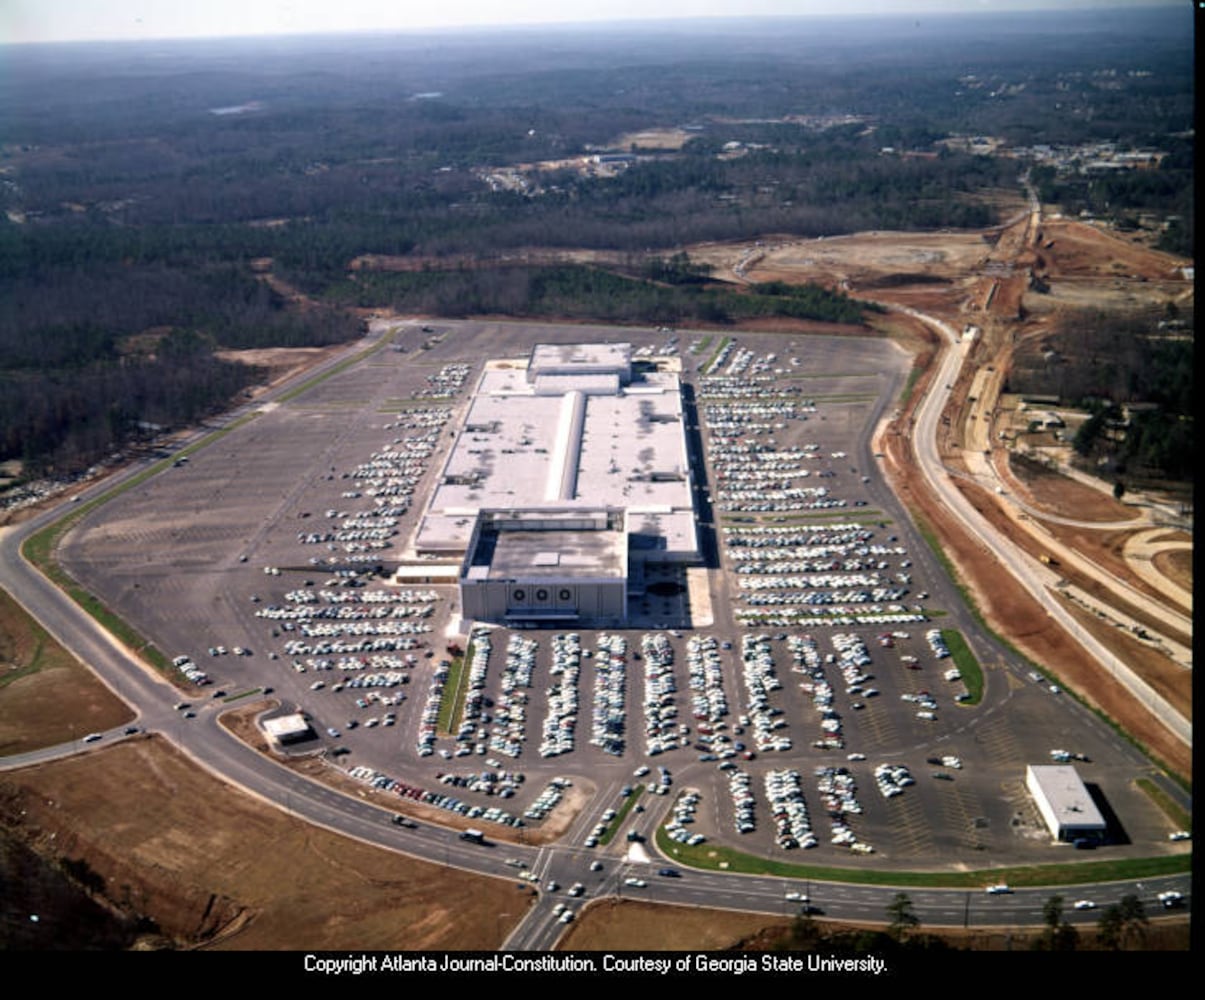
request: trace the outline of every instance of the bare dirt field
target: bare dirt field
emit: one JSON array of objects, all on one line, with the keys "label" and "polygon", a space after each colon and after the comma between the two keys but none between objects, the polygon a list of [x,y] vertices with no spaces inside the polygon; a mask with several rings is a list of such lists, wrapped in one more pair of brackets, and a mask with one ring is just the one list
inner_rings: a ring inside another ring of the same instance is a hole
[{"label": "bare dirt field", "polygon": [[267,374],[267,384],[252,391],[257,395],[286,379],[315,366],[346,347],[346,344],[323,348],[282,348],[225,350],[214,352],[219,359],[264,368]]},{"label": "bare dirt field", "polygon": [[96,878],[111,906],[150,916],[176,946],[242,950],[271,949],[367,949],[410,950],[495,949],[523,914],[528,897],[517,893],[511,880],[482,878],[370,847],[311,826],[221,784],[158,738],[148,737],[80,757],[4,775],[0,780],[0,817],[10,833],[42,854],[72,860]]},{"label": "bare dirt field", "polygon": [[639,149],[679,150],[692,137],[692,133],[680,128],[671,127],[667,128],[650,129],[623,134],[612,143],[612,147],[620,150]]},{"label": "bare dirt field", "polygon": [[10,755],[81,738],[90,732],[101,731],[124,724],[133,718],[133,713],[86,669],[76,658],[68,653],[5,592],[0,591],[0,755]]},{"label": "bare dirt field", "polygon": [[[1190,548],[1164,551],[1155,556],[1153,561],[1157,570],[1186,589],[1191,590],[1193,578],[1193,567],[1192,552]],[[1179,536],[1186,540],[1191,541],[1188,536]]]},{"label": "bare dirt field", "polygon": [[1138,512],[1104,492],[1060,474],[1040,467],[1031,462],[1015,462],[1010,462],[1010,470],[1015,479],[1025,487],[1031,505],[1055,515],[1066,516],[1066,512],[1071,511],[1076,519],[1086,521],[1114,522],[1138,518]]},{"label": "bare dirt field", "polygon": [[1048,219],[1043,222],[1039,251],[1046,270],[1052,278],[1113,278],[1119,275],[1133,275],[1151,281],[1181,279],[1177,269],[1184,263],[1173,255],[1152,249],[1136,239],[1086,223],[1067,219]]},{"label": "bare dirt field", "polygon": [[1050,291],[1045,295],[1027,297],[1027,305],[1035,311],[1067,306],[1097,309],[1165,302],[1169,298],[1190,295],[1192,287],[1179,270],[1185,261],[1145,245],[1139,238],[1107,230],[1099,226],[1070,219],[1047,219],[1043,224],[1034,269],[1050,282]]},{"label": "bare dirt field", "polygon": [[713,950],[730,948],[743,939],[760,933],[768,928],[785,931],[789,922],[759,914],[686,907],[670,907],[614,898],[608,898],[584,907],[559,943],[559,949],[571,951],[648,951]]}]

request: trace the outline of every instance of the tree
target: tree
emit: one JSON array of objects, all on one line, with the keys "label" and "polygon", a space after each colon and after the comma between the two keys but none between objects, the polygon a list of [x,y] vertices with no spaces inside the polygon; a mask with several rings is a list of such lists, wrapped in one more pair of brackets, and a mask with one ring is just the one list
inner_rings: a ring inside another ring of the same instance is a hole
[{"label": "tree", "polygon": [[1140,944],[1143,940],[1148,922],[1142,902],[1136,895],[1130,894],[1125,896],[1116,904],[1105,910],[1098,922],[1098,930],[1102,944],[1114,951]]},{"label": "tree", "polygon": [[890,919],[888,933],[897,943],[902,943],[907,934],[920,926],[920,921],[914,911],[912,902],[908,894],[899,891],[887,908],[887,914]]},{"label": "tree", "polygon": [[1103,911],[1097,923],[1098,934],[1100,942],[1104,947],[1113,950],[1119,950],[1121,946],[1122,934],[1122,920],[1119,906],[1112,905]]},{"label": "tree", "polygon": [[1043,917],[1046,927],[1042,937],[1034,943],[1035,950],[1059,951],[1070,951],[1075,949],[1078,943],[1078,933],[1074,927],[1064,919],[1065,908],[1063,896],[1056,895],[1049,898],[1043,906]]},{"label": "tree", "polygon": [[781,945],[782,950],[803,951],[814,951],[822,943],[824,939],[818,924],[808,911],[808,907],[804,907],[802,912],[797,915],[792,923],[789,936]]},{"label": "tree", "polygon": [[1122,924],[1122,943],[1126,946],[1143,942],[1148,921],[1144,907],[1139,897],[1133,894],[1128,894],[1120,899],[1118,906],[1121,914]]}]

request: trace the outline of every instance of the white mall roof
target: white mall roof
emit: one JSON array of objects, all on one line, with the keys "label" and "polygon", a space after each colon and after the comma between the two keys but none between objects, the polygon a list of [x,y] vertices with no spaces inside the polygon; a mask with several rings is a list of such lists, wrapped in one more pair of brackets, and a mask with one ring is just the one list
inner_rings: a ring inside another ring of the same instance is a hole
[{"label": "white mall roof", "polygon": [[[420,526],[415,546],[421,551],[463,551],[471,535],[476,511],[483,508],[532,509],[540,506],[638,509],[656,511],[660,516],[640,520],[652,531],[665,531],[670,537],[652,546],[693,554],[698,550],[678,376],[657,371],[622,390],[615,379],[592,371],[576,376],[561,374],[540,377],[534,386],[517,367],[490,367],[484,372]],[[532,356],[557,359],[581,357],[600,363],[630,354],[630,345],[537,345]]]}]

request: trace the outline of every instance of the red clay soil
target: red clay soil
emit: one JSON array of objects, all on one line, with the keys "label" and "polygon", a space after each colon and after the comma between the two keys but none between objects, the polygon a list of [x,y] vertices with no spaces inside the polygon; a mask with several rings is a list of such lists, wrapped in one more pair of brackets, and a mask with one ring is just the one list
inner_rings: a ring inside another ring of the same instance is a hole
[{"label": "red clay soil", "polygon": [[[1191,777],[1193,754],[1145,709],[1141,708],[1119,683],[1086,657],[1081,649],[1050,617],[1042,606],[1007,573],[1002,572],[992,550],[980,540],[969,536],[930,495],[917,468],[906,439],[891,430],[883,438],[886,471],[901,499],[932,529],[990,627],[1028,657],[1057,675],[1063,683],[1109,716],[1176,772]],[[985,496],[981,508],[999,529],[1006,530],[1006,519]],[[904,417],[892,428],[906,425]]]},{"label": "red clay soil", "polygon": [[1101,279],[1134,275],[1149,280],[1173,280],[1182,261],[1174,256],[1150,248],[1114,232],[1104,232],[1091,225],[1071,220],[1048,220],[1043,223],[1039,253],[1045,273],[1052,277]]}]

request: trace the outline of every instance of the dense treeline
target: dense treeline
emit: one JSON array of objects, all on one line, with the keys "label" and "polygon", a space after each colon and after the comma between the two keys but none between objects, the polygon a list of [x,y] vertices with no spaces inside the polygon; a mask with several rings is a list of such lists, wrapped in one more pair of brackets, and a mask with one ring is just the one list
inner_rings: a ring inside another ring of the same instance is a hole
[{"label": "dense treeline", "polygon": [[75,473],[141,437],[151,437],[156,430],[185,425],[221,409],[258,373],[246,366],[223,362],[213,357],[210,343],[190,333],[177,333],[162,341],[155,356],[128,361],[97,361],[68,370],[0,371],[0,457],[23,459],[27,475]]},{"label": "dense treeline", "polygon": [[693,322],[724,324],[763,316],[780,316],[843,323],[862,323],[864,310],[878,308],[815,286],[756,286],[750,293],[694,284],[671,285],[582,266],[502,267],[417,272],[362,272],[327,293],[334,299],[359,306],[452,316],[487,314],[589,318],[618,323],[679,324]]},{"label": "dense treeline", "polygon": [[[985,189],[1016,188],[1018,169],[1013,162],[952,154],[933,160],[907,160],[881,155],[875,138],[834,133],[814,136],[806,146],[754,152],[736,159],[720,160],[701,142],[673,158],[644,160],[613,178],[565,176],[564,183],[533,198],[490,190],[470,173],[384,164],[334,166],[309,176],[271,170],[262,176],[253,156],[238,164],[206,164],[184,180],[171,175],[136,185],[140,197],[131,200],[132,181],[122,178],[123,200],[109,184],[93,186],[77,179],[52,196],[24,188],[26,210],[37,203],[48,221],[65,223],[56,248],[39,239],[36,251],[68,255],[72,235],[82,244],[73,256],[103,254],[102,259],[179,257],[184,243],[169,233],[179,227],[222,256],[278,255],[289,262],[339,270],[356,253],[486,254],[522,246],[582,246],[613,249],[669,248],[696,241],[751,238],[765,233],[787,231],[806,236],[844,233],[867,228],[969,228],[993,224],[993,211],[968,197]],[[280,228],[229,225],[275,217],[291,221]],[[63,202],[89,207],[82,220],[76,211],[64,217]],[[32,257],[25,266],[38,266],[44,258]],[[90,235],[88,229],[117,231]]]},{"label": "dense treeline", "polygon": [[[194,240],[164,230],[143,232],[89,226],[25,228],[0,223],[0,460],[21,459],[27,475],[77,472],[148,432],[148,427],[175,428],[221,409],[261,374],[252,367],[216,360],[214,349],[277,346],[316,346],[340,342],[358,335],[358,322],[340,310],[317,308],[299,313],[250,273],[246,263],[214,257],[214,241]],[[237,245],[226,231],[227,253]]]}]

